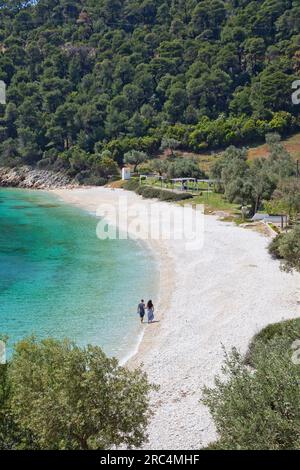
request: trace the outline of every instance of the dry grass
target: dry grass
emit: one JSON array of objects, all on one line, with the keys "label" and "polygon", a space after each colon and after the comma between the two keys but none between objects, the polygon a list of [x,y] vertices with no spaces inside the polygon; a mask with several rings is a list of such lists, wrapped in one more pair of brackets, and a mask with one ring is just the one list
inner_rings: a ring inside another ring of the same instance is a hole
[{"label": "dry grass", "polygon": [[[300,159],[300,133],[299,133],[283,141],[283,143],[288,152],[290,153],[295,160]],[[267,144],[266,144],[258,146],[249,149],[248,156],[249,160],[253,160],[257,158],[264,157],[268,158],[269,154],[269,149]]]},{"label": "dry grass", "polygon": [[[191,152],[176,152],[177,156],[182,156],[188,158],[192,157],[197,159],[202,170],[204,170],[208,175],[212,165],[216,160],[223,152],[214,152],[203,154],[199,154]],[[282,141],[285,147],[295,160],[300,159],[300,132],[287,139]],[[257,158],[268,158],[269,154],[270,154],[268,144],[263,144],[253,147],[249,148],[248,153],[248,159],[251,161]]]},{"label": "dry grass", "polygon": [[106,185],[105,186],[109,188],[118,189],[123,187],[124,181],[120,179],[121,180],[113,181],[115,182],[110,182]]},{"label": "dry grass", "polygon": [[201,168],[205,173],[209,174],[212,165],[220,154],[221,153],[214,152],[199,154],[191,152],[178,152],[178,156],[181,156],[187,158],[196,158],[198,161]]},{"label": "dry grass", "polygon": [[[190,152],[182,152],[184,153],[176,152],[183,157],[193,157],[198,159],[200,166],[204,171],[208,173],[212,165],[216,160],[223,152],[214,152],[203,154],[198,154]],[[285,147],[295,160],[300,159],[300,133],[294,135],[283,141]],[[267,158],[270,154],[268,144],[263,144],[249,148],[248,153],[248,158],[250,161],[259,158]]]}]

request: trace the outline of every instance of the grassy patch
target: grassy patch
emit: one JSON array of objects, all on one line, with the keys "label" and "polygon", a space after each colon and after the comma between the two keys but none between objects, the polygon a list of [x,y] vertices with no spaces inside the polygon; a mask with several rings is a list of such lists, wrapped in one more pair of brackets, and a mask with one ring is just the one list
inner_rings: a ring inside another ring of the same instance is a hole
[{"label": "grassy patch", "polygon": [[279,228],[275,225],[271,223],[269,223],[268,226],[274,231],[278,234],[282,233],[281,232]]},{"label": "grassy patch", "polygon": [[236,225],[251,224],[253,223],[251,219],[244,218],[240,216],[240,213],[237,214],[239,214],[238,216],[234,218],[234,223],[235,221]]},{"label": "grassy patch", "polygon": [[[240,216],[239,205],[230,203],[224,199],[223,195],[218,193],[212,192],[205,190],[201,191],[196,195],[192,192],[175,192],[171,191],[174,187],[170,184],[164,184],[162,188],[161,183],[154,178],[149,178],[141,186],[138,178],[133,178],[123,183],[123,189],[134,191],[146,198],[157,198],[161,200],[168,201],[183,202],[188,200],[194,204],[203,204],[205,207],[205,213],[208,214],[218,211],[225,211],[234,221],[237,216]],[[182,187],[179,185],[175,188],[179,190]]]},{"label": "grassy patch", "polygon": [[218,193],[210,192],[206,192],[193,198],[193,204],[203,204],[205,207],[205,213],[209,213],[217,211],[222,211],[227,212],[232,216],[238,214],[238,205],[230,203],[224,199],[223,195]]},{"label": "grassy patch", "polygon": [[[162,182],[156,178],[150,178],[146,178],[148,179],[141,184],[143,185],[155,187],[162,189],[166,189],[182,191],[182,186],[180,182],[173,183],[164,181]],[[193,182],[185,182],[187,190],[195,195],[200,192],[205,191],[207,191],[207,183],[203,182],[199,182],[196,186]]]},{"label": "grassy patch", "polygon": [[255,364],[257,351],[262,343],[265,344],[271,343],[270,342],[275,339],[286,339],[290,340],[290,343],[300,338],[300,318],[296,318],[298,319],[294,319],[269,325],[258,333],[259,334],[255,335],[250,344],[245,358],[245,363],[252,366]]}]

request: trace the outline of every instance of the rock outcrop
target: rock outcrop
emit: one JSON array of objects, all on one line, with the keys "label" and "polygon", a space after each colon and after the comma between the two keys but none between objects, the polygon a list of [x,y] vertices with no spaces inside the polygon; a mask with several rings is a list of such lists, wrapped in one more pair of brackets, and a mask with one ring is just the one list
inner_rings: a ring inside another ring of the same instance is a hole
[{"label": "rock outcrop", "polygon": [[70,179],[64,172],[56,172],[34,168],[27,166],[25,166],[14,168],[0,167],[0,187],[15,187],[33,189],[48,189],[70,187],[78,186],[78,184]]}]

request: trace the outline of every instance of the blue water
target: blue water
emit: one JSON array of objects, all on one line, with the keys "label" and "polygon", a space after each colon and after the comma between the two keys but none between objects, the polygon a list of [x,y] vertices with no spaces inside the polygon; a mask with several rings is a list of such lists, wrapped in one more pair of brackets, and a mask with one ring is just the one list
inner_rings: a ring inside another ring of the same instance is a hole
[{"label": "blue water", "polygon": [[46,193],[23,190],[0,189],[0,333],[9,336],[9,354],[16,341],[33,334],[40,338],[44,337],[69,338],[82,346],[88,344],[100,345],[106,353],[121,358],[128,354],[137,342],[142,330],[136,312],[136,305],[140,298],[153,297],[153,293],[156,289],[156,267],[151,255],[144,246],[132,240],[99,240],[96,236],[97,218],[78,208],[64,204],[56,197]]}]

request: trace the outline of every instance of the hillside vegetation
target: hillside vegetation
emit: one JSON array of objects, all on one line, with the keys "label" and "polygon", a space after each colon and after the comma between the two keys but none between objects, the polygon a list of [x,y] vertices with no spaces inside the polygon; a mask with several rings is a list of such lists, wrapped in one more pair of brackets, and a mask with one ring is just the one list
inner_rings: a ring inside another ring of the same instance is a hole
[{"label": "hillside vegetation", "polygon": [[297,79],[300,67],[300,2],[288,0],[124,0],[42,0],[34,2],[1,1],[0,18],[0,79],[7,83],[7,106],[1,106],[0,139],[0,164],[13,166],[21,163],[38,164],[42,167],[65,168],[81,182],[92,177],[99,182],[116,173],[125,153],[135,149],[154,155],[159,148],[163,137],[175,138],[183,149],[194,152],[260,141],[268,132],[290,133],[299,128],[299,107],[292,104],[292,82]]},{"label": "hillside vegetation", "polygon": [[[283,145],[290,155],[296,160],[300,160],[300,134],[297,133],[283,141]],[[261,145],[249,148],[248,153],[248,158],[250,161],[261,157],[269,157],[270,153],[270,149],[269,149],[267,144],[263,144]]]},{"label": "hillside vegetation", "polygon": [[208,447],[212,450],[288,450],[299,449],[300,413],[299,404],[300,394],[299,381],[300,377],[299,360],[299,318],[274,325],[270,325],[259,333],[253,340],[245,358],[234,348],[226,357],[222,372],[222,376],[216,377],[214,387],[210,388],[206,387],[203,392],[203,401],[208,407],[212,415],[218,432],[219,440]]}]

